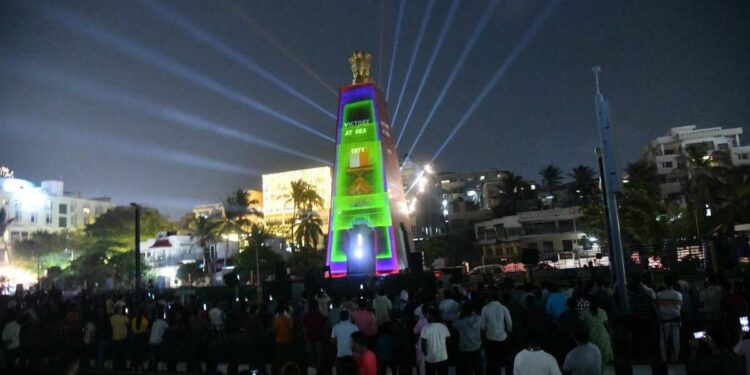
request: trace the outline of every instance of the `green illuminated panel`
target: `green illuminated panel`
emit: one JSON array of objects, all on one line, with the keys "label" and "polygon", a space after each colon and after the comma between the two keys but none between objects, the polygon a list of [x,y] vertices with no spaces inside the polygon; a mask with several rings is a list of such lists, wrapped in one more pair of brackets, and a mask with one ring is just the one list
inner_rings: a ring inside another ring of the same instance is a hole
[{"label": "green illuminated panel", "polygon": [[377,259],[390,258],[392,250],[388,238],[387,228],[392,224],[388,195],[384,188],[383,173],[384,164],[382,158],[381,145],[378,139],[378,128],[374,114],[373,100],[363,100],[344,105],[340,135],[340,142],[337,148],[336,179],[336,188],[334,210],[335,219],[332,224],[333,233],[331,255],[331,260],[335,262],[346,262],[346,257],[342,244],[344,232],[359,224],[364,224],[372,228],[382,228],[378,233],[379,252],[375,255]]}]

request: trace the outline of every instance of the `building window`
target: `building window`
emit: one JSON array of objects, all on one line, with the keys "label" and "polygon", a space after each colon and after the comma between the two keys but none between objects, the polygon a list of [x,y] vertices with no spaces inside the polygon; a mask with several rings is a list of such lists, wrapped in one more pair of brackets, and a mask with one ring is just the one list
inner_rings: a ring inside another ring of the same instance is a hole
[{"label": "building window", "polygon": [[35,223],[37,218],[37,214],[35,213],[31,213],[30,216],[30,221],[31,223]]},{"label": "building window", "polygon": [[558,222],[558,228],[560,233],[574,232],[574,221],[572,220],[562,220]]},{"label": "building window", "polygon": [[725,143],[720,143],[722,144],[718,144],[718,150],[723,151],[725,151],[729,149],[729,144]]},{"label": "building window", "polygon": [[563,246],[563,251],[573,251],[573,241],[571,240],[563,240],[562,244]]},{"label": "building window", "polygon": [[68,214],[67,213],[67,208],[68,208],[66,204],[59,204],[59,214],[64,215]]},{"label": "building window", "polygon": [[552,241],[544,241],[543,244],[543,251],[546,252],[550,252],[554,251],[554,246]]},{"label": "building window", "polygon": [[670,162],[663,162],[662,164],[662,168],[673,168],[673,162],[669,161]]},{"label": "building window", "polygon": [[18,223],[22,221],[22,216],[21,211],[20,209],[16,209],[14,215],[14,220],[17,224]]},{"label": "building window", "polygon": [[46,213],[45,222],[47,224],[51,224],[52,222],[51,214],[50,213]]},{"label": "building window", "polygon": [[738,160],[748,160],[748,153],[739,153],[737,154]]},{"label": "building window", "polygon": [[59,220],[58,226],[61,228],[63,228],[67,227],[67,218],[65,217],[60,217]]},{"label": "building window", "polygon": [[533,243],[526,243],[526,248],[531,249],[538,249],[538,244],[535,242],[531,242]]}]

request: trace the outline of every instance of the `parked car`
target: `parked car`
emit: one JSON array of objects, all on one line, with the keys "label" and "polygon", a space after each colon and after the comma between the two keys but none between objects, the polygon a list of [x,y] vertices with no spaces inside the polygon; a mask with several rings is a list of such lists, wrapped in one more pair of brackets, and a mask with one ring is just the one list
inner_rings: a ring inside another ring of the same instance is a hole
[{"label": "parked car", "polygon": [[489,283],[498,284],[502,283],[505,276],[503,269],[503,265],[499,264],[493,264],[489,265],[485,265],[476,267],[469,272],[469,279],[472,286],[482,283]]}]

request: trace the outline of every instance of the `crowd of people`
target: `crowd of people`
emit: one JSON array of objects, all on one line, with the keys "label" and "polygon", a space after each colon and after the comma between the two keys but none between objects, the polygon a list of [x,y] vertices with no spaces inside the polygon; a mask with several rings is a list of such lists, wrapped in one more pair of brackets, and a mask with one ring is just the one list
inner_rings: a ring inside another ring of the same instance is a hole
[{"label": "crowd of people", "polygon": [[499,286],[481,286],[468,290],[460,283],[423,278],[419,283],[380,284],[377,279],[354,295],[319,288],[313,293],[298,293],[287,301],[269,297],[255,302],[237,298],[204,302],[196,298],[162,299],[157,295],[136,299],[133,295],[114,293],[99,294],[81,293],[68,299],[54,289],[4,298],[0,304],[3,349],[0,364],[3,373],[26,373],[46,369],[108,369],[126,371],[183,371],[194,373],[215,373],[219,364],[225,364],[227,372],[298,374],[313,368],[319,374],[421,374],[446,374],[452,366],[458,374],[600,374],[605,366],[623,367],[633,363],[650,364],[655,373],[666,373],[667,364],[684,363],[690,374],[750,374],[750,344],[750,337],[743,336],[741,318],[748,316],[747,282],[732,283],[715,274],[700,285],[692,285],[672,274],[654,286],[649,278],[633,277],[628,284],[629,313],[615,307],[615,297],[608,282],[576,280],[563,285],[553,282],[515,286],[511,279]]}]

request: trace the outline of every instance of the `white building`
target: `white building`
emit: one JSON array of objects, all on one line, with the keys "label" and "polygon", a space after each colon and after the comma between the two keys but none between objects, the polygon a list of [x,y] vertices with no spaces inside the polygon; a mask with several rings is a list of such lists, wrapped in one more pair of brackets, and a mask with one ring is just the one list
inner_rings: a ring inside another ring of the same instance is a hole
[{"label": "white building", "polygon": [[671,128],[669,133],[650,142],[642,157],[656,165],[660,183],[662,199],[673,198],[679,195],[682,189],[681,180],[687,177],[678,172],[687,145],[704,144],[709,152],[718,151],[728,152],[733,165],[750,165],[750,146],[741,146],[740,136],[743,132],[742,128],[735,128],[725,129],[718,127],[699,129],[694,125]]},{"label": "white building", "polygon": [[279,236],[287,236],[290,232],[291,225],[295,215],[293,204],[291,200],[291,183],[298,180],[302,180],[311,185],[323,200],[323,206],[315,210],[323,222],[322,229],[323,233],[327,235],[331,203],[332,181],[332,171],[329,166],[282,172],[262,175],[262,206],[266,228],[270,232]]},{"label": "white building", "polygon": [[88,224],[92,224],[98,217],[116,206],[109,198],[94,198],[90,199],[82,198],[79,193],[73,194],[64,191],[64,185],[62,181],[42,181],[40,186],[36,186],[30,181],[14,178],[0,178],[0,207],[5,210],[7,219],[14,219],[8,227],[4,238],[7,243],[22,239],[28,239],[34,232],[43,231],[53,232],[65,230],[76,230],[84,228]]},{"label": "white building", "polygon": [[[180,283],[176,276],[179,266],[188,263],[203,263],[203,252],[196,238],[189,235],[183,235],[159,233],[158,237],[141,242],[140,249],[147,264],[151,267],[152,271],[157,278],[157,285],[162,285],[166,287],[178,287]],[[237,237],[231,235],[222,240],[207,245],[212,257],[216,261],[217,271],[214,276],[220,280],[225,271],[231,270],[232,266],[227,266],[227,262],[238,254],[239,249]]]},{"label": "white building", "polygon": [[580,257],[594,256],[598,250],[595,246],[591,249],[586,249],[578,242],[586,234],[579,228],[578,221],[582,216],[578,207],[570,207],[536,211],[522,212],[518,214],[481,222],[474,224],[477,242],[482,252],[483,263],[493,263],[501,261],[518,261],[524,248],[539,249],[541,260],[555,259],[562,253],[568,254],[572,253]]}]

